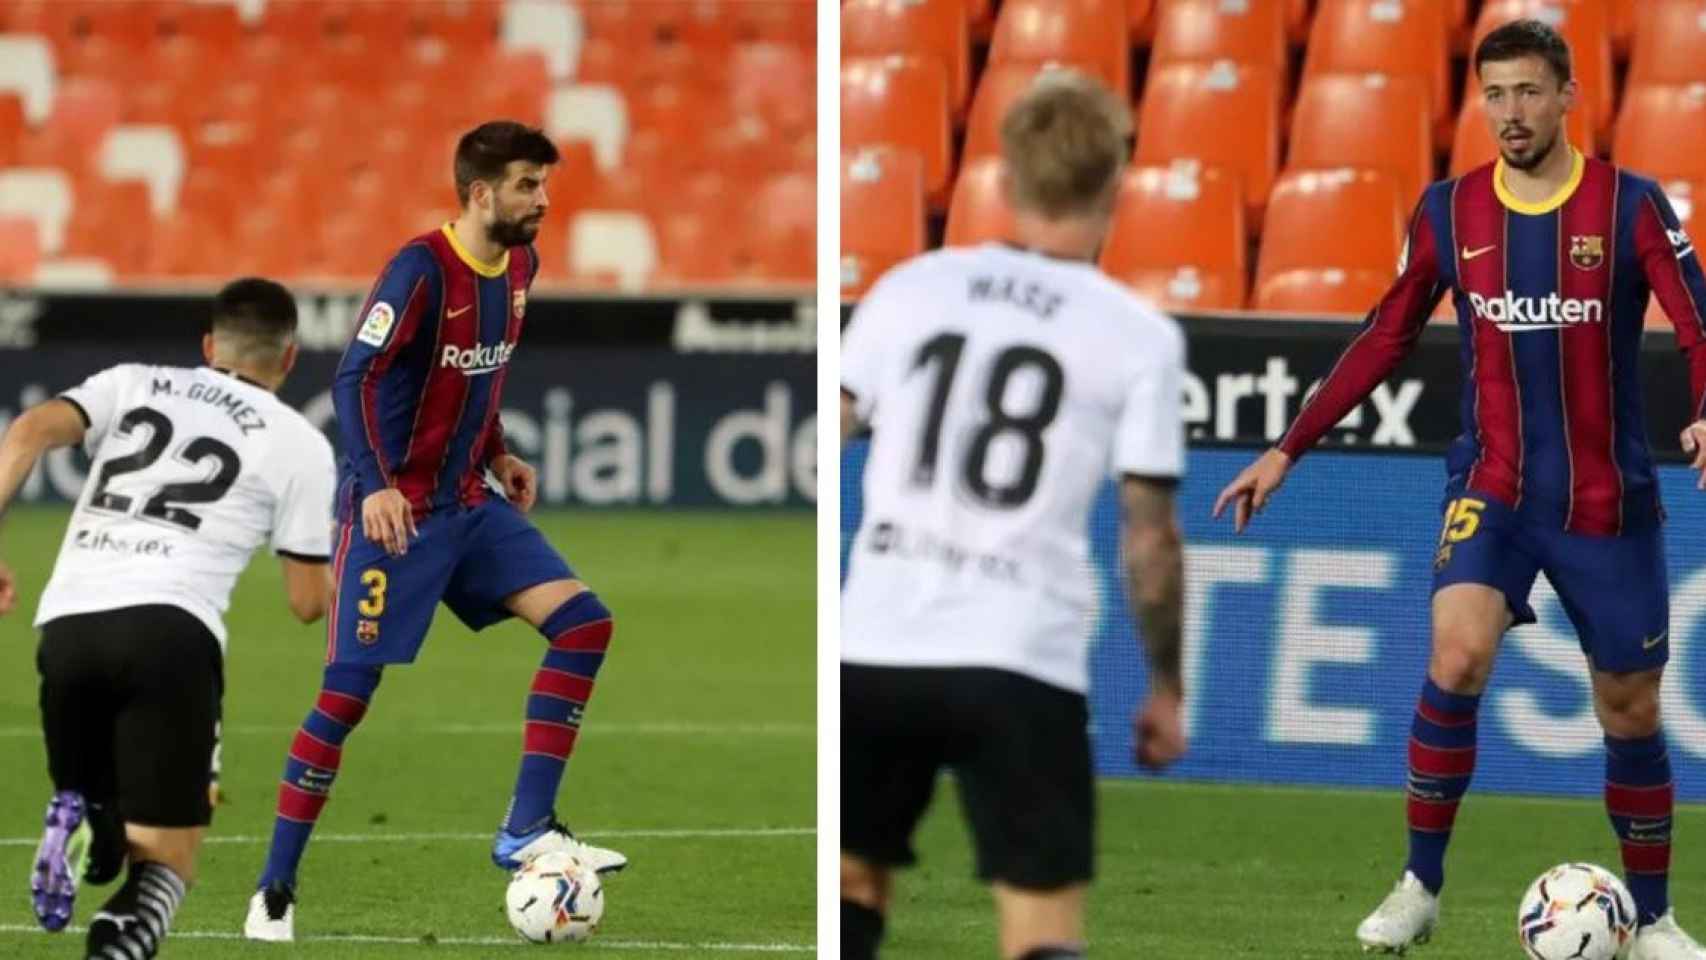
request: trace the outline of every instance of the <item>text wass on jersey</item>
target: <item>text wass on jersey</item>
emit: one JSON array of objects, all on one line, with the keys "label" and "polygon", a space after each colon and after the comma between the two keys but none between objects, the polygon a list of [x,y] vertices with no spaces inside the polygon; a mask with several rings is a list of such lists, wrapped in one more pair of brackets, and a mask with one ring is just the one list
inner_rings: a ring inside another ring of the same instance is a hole
[{"label": "text wass on jersey", "polygon": [[1087,690],[1086,640],[1094,598],[1086,529],[1094,498],[1110,472],[1172,478],[1183,473],[1182,391],[1185,341],[1177,325],[1091,266],[991,243],[977,248],[934,251],[886,274],[859,306],[843,339],[842,384],[874,431],[864,477],[864,519],[850,557],[842,617],[842,660],[867,665],[980,666],[1011,670],[1071,691]]},{"label": "text wass on jersey", "polygon": [[170,604],[198,617],[224,646],[227,634],[222,619],[234,585],[255,548],[266,542],[278,553],[321,562],[329,558],[334,467],[331,445],[305,418],[266,389],[214,369],[123,364],[102,371],[61,395],[79,409],[88,424],[83,445],[93,461],[36,616],[37,625],[62,616],[150,604]]}]

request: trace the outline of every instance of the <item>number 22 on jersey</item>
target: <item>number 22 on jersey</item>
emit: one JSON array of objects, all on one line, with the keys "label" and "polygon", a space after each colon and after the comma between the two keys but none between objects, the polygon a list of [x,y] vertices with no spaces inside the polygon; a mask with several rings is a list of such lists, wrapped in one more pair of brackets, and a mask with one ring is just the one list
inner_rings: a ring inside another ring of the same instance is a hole
[{"label": "number 22 on jersey", "polygon": [[[1035,346],[1017,345],[1005,348],[995,356],[986,380],[981,421],[975,426],[957,476],[976,501],[996,509],[1012,509],[1022,506],[1035,494],[1045,455],[1043,433],[1059,413],[1064,386],[1064,372],[1056,358]],[[959,373],[967,338],[964,334],[942,333],[923,344],[913,361],[912,370],[935,364],[935,380],[911,478],[916,486],[929,487],[937,480],[941,437],[951,389]],[[990,447],[1001,436],[1015,436],[1022,449],[1020,474],[1009,483],[990,480],[988,473]],[[1042,385],[1032,410],[1015,412],[1007,409],[1005,398],[1013,375],[1026,370],[1035,370]]]}]

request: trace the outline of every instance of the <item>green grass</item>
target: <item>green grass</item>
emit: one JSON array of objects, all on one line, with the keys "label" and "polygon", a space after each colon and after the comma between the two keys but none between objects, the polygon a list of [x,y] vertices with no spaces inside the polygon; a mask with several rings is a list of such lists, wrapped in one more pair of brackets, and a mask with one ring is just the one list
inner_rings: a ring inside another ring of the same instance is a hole
[{"label": "green grass", "polygon": [[[1097,877],[1089,899],[1089,937],[1094,957],[1181,959],[1249,957],[1320,960],[1363,956],[1353,937],[1355,925],[1386,895],[1404,858],[1403,800],[1400,793],[1103,780],[1098,789]],[[1535,876],[1558,861],[1587,860],[1618,869],[1618,850],[1600,802],[1477,795],[1472,791],[1460,812],[1449,856],[1440,927],[1432,943],[1409,952],[1417,960],[1493,960],[1522,957],[1514,937],[1518,899]],[[994,955],[994,925],[987,891],[971,878],[972,855],[951,782],[945,780],[917,838],[920,866],[898,875],[885,958],[986,959]],[[1706,809],[1681,806],[1675,819],[1679,845],[1672,872],[1672,895],[1684,927],[1706,928],[1706,859],[1689,839],[1706,833]]]},{"label": "green grass", "polygon": [[[617,614],[617,632],[559,801],[559,810],[580,833],[627,852],[633,866],[607,884],[608,911],[600,934],[579,953],[628,957],[771,956],[726,945],[792,945],[803,955],[815,940],[815,520],[809,513],[569,511],[534,518]],[[223,783],[231,801],[220,809],[166,957],[419,957],[425,938],[435,955],[488,956],[513,937],[501,912],[504,878],[488,861],[490,833],[503,813],[518,761],[523,698],[542,651],[538,635],[512,621],[475,636],[441,607],[419,663],[388,670],[368,717],[349,741],[338,783],[303,864],[295,950],[222,939],[239,930],[271,829],[277,781],[291,735],[313,702],[325,650],[323,627],[298,625],[286,612],[276,561],[259,555],[237,588],[230,611]],[[64,509],[16,510],[0,533],[0,554],[19,574],[24,609],[0,622],[0,836],[0,925],[0,957],[79,957],[80,936],[36,934],[25,881],[49,786],[40,736],[31,616],[64,531]],[[108,891],[89,887],[79,899],[78,918],[89,917]],[[401,938],[406,944],[363,943],[357,937]]]}]

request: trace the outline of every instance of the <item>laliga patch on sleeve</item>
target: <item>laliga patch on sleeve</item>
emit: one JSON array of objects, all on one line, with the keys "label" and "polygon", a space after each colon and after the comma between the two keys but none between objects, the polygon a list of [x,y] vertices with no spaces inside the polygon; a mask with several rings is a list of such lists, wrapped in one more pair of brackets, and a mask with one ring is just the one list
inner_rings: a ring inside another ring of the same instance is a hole
[{"label": "laliga patch on sleeve", "polygon": [[389,333],[394,325],[395,317],[393,309],[389,304],[382,301],[374,304],[366,316],[357,335],[357,340],[376,347],[382,347],[385,343]]}]

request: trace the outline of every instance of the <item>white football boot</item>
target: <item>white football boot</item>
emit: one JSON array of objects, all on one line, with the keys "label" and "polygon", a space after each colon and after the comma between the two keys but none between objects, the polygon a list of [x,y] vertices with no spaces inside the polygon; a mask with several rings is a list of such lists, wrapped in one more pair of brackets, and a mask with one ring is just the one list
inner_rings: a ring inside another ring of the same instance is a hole
[{"label": "white football boot", "polygon": [[1402,954],[1412,945],[1425,944],[1430,938],[1438,920],[1439,898],[1428,891],[1414,874],[1407,870],[1402,877],[1377,908],[1357,926],[1356,936],[1364,951]]},{"label": "white football boot", "polygon": [[1668,911],[1655,922],[1638,929],[1626,960],[1706,960],[1706,950],[1677,924],[1673,911]]},{"label": "white football boot", "polygon": [[620,871],[628,865],[628,858],[619,852],[586,843],[576,838],[563,824],[552,817],[534,830],[518,835],[500,827],[495,838],[492,854],[493,863],[501,869],[513,872],[528,862],[547,853],[567,852],[602,876]]},{"label": "white football boot", "polygon": [[294,893],[285,885],[276,883],[269,887],[255,892],[250,901],[243,932],[245,939],[272,942],[294,942]]}]

